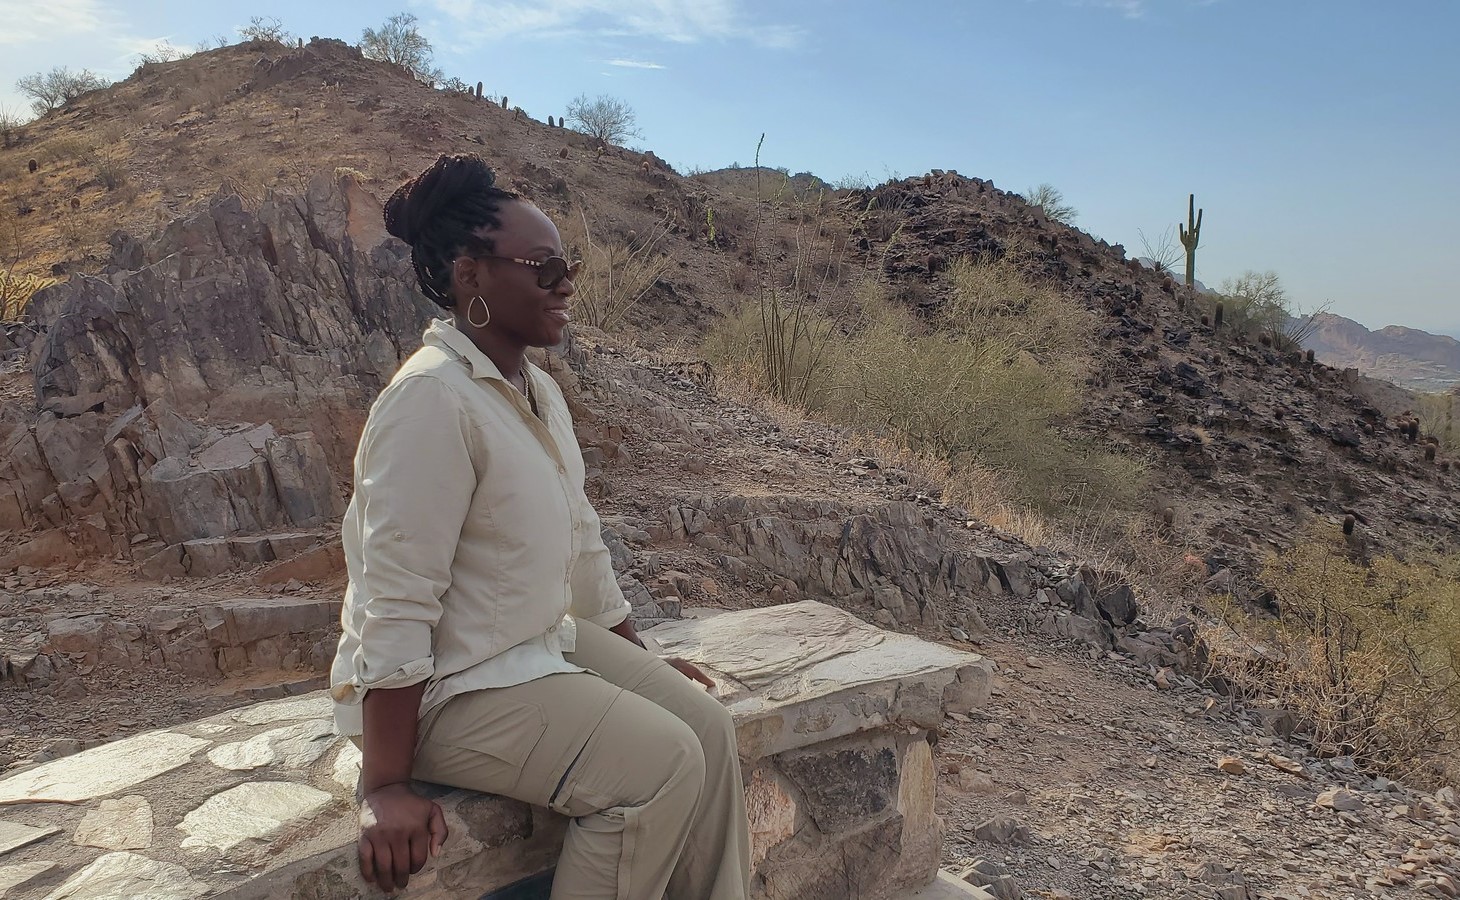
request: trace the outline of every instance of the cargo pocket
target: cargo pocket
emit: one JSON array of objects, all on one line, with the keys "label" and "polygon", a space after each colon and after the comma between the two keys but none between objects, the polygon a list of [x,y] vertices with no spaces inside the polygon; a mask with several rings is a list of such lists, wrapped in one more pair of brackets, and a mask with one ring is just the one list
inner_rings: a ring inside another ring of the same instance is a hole
[{"label": "cargo pocket", "polygon": [[539,706],[503,697],[487,699],[473,696],[467,703],[448,702],[429,722],[420,740],[416,758],[416,775],[430,780],[489,793],[515,795],[523,768],[541,740],[547,728],[546,714]]}]

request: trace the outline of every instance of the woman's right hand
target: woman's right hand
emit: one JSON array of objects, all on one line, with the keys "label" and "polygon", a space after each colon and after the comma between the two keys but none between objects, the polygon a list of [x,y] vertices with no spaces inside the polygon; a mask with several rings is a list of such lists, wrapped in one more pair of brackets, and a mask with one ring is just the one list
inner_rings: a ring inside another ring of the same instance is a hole
[{"label": "woman's right hand", "polygon": [[448,834],[443,812],[437,803],[414,793],[405,782],[382,786],[366,794],[362,800],[360,813],[361,833],[358,844],[362,878],[388,892],[405,888],[410,875],[420,871],[429,857],[437,857]]}]

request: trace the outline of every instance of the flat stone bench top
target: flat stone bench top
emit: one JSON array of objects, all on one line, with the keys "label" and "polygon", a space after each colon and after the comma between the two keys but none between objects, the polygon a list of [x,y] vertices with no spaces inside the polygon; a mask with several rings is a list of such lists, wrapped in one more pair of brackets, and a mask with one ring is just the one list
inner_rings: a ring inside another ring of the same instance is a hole
[{"label": "flat stone bench top", "polygon": [[[144,733],[0,778],[0,897],[64,900],[308,897],[312,900],[379,895],[361,886],[353,855],[358,829],[354,795],[361,757],[353,744],[333,732],[329,696],[322,692],[262,703],[169,729]],[[837,608],[809,601],[777,607],[723,613],[693,612],[694,618],[664,624],[645,633],[664,653],[692,659],[710,671],[735,717],[744,762],[899,722],[925,728],[937,726],[945,711],[966,711],[987,702],[993,667],[977,655],[880,630]],[[557,855],[565,820],[543,809],[473,792],[426,786],[444,807],[451,834],[441,857],[411,881],[410,898],[459,898],[470,886],[485,891],[549,867]]]}]

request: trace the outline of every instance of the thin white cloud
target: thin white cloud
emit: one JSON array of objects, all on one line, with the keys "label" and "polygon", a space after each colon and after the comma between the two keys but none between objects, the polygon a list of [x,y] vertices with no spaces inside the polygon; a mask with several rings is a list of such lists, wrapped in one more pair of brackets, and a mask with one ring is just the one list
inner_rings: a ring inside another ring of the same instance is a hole
[{"label": "thin white cloud", "polygon": [[470,39],[483,42],[532,35],[574,35],[589,32],[602,36],[644,37],[674,43],[695,43],[712,40],[746,40],[771,48],[793,47],[802,38],[801,30],[784,26],[762,26],[747,22],[739,0],[543,0],[529,4],[516,0],[429,0],[430,5],[455,21]]},{"label": "thin white cloud", "polygon": [[1128,19],[1140,19],[1145,17],[1148,13],[1164,4],[1167,8],[1183,4],[1188,7],[1201,7],[1214,5],[1221,0],[1183,0],[1179,3],[1168,0],[1065,0],[1071,6],[1091,7],[1113,11]]},{"label": "thin white cloud", "polygon": [[1077,5],[1093,6],[1118,12],[1124,17],[1130,19],[1140,19],[1146,14],[1146,0],[1076,0]]},{"label": "thin white cloud", "polygon": [[654,70],[661,70],[667,67],[658,63],[646,61],[627,59],[616,59],[605,60],[606,65],[623,68]]},{"label": "thin white cloud", "polygon": [[0,0],[0,21],[5,25],[0,31],[0,45],[13,44],[17,45],[48,41],[96,32],[102,28],[106,18],[104,7],[96,0],[47,0],[41,3],[30,0]]}]

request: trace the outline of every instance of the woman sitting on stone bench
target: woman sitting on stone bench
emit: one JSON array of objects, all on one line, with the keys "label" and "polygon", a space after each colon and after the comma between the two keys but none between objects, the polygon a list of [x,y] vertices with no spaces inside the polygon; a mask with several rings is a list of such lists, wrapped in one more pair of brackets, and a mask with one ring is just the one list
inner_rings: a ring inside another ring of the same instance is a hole
[{"label": "woman sitting on stone bench", "polygon": [[748,893],[748,836],[734,726],[726,709],[695,682],[713,685],[692,663],[650,655],[636,635],[584,487],[584,467],[567,406],[554,380],[528,363],[524,351],[561,342],[579,263],[569,262],[556,227],[535,205],[494,185],[494,172],[475,156],[444,156],[393,194],[384,209],[388,232],[410,244],[417,279],[426,296],[452,313],[453,323],[437,320],[373,405],[355,457],[354,493],[342,526],[349,578],[341,638],[331,678],[337,723],[363,750],[360,862],[363,877],[388,891],[402,888],[448,836],[440,806],[409,789],[416,779],[516,798],[572,817],[550,895],[556,900],[742,900]]}]

